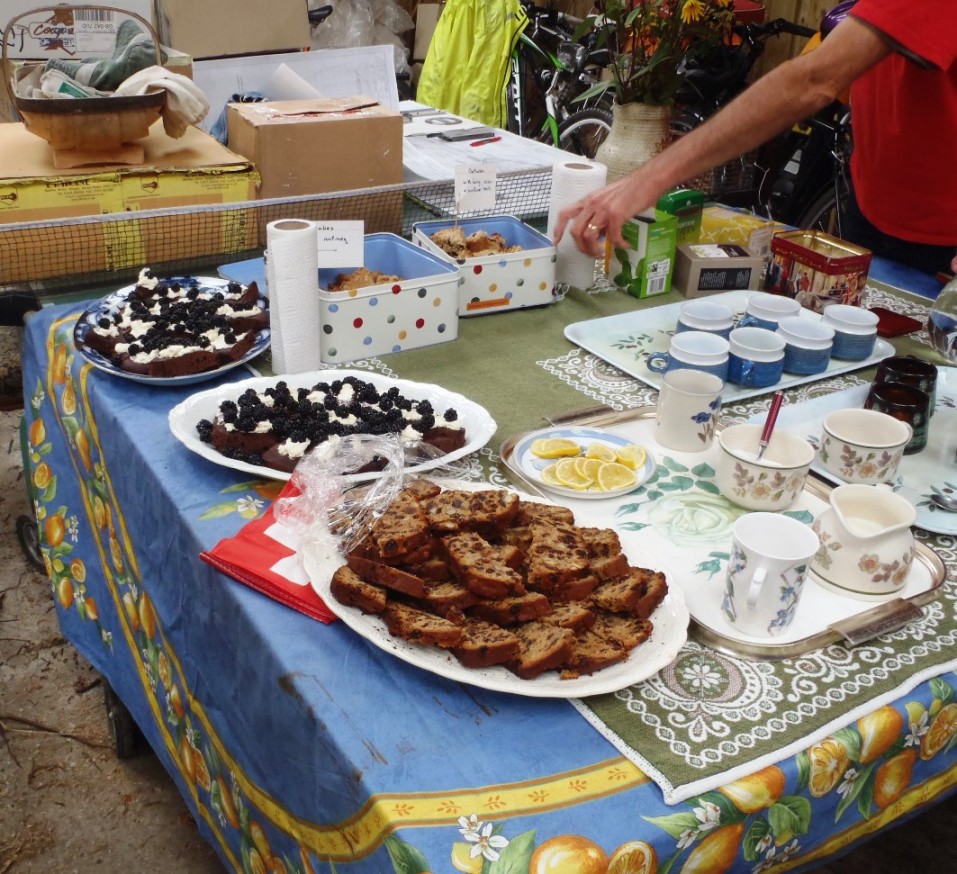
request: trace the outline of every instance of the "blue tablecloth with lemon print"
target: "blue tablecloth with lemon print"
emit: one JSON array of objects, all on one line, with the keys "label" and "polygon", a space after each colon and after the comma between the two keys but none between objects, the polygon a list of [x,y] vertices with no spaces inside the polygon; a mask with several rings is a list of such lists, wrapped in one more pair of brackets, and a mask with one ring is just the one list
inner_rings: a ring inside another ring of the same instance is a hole
[{"label": "blue tablecloth with lemon print", "polygon": [[[261,514],[279,486],[209,462],[186,451],[168,432],[167,413],[198,387],[158,388],[103,374],[85,363],[71,343],[79,307],[55,306],[30,319],[24,343],[25,460],[53,597],[64,634],[116,689],[178,786],[201,831],[230,870],[303,872],[574,872],[792,870],[809,867],[947,795],[957,781],[957,676],[937,674],[884,706],[848,716],[845,724],[789,757],[671,805],[652,778],[608,741],[568,701],[525,698],[459,684],[397,661],[339,624],[322,625],[212,570],[198,555]],[[646,388],[569,345],[561,336],[562,324],[629,310],[639,302],[618,293],[591,296],[573,292],[554,306],[463,321],[457,342],[349,365],[462,390],[490,410],[500,426],[496,438],[468,464],[466,476],[505,484],[496,453],[502,438],[541,425],[541,415],[601,400],[630,406],[648,399]],[[639,723],[638,746],[657,762],[676,760],[679,783],[688,751],[715,749],[704,770],[721,772],[745,736],[722,708],[728,696],[762,683],[769,689],[780,666],[724,658],[691,639],[668,671],[629,690],[620,703],[638,714],[672,710],[672,725]],[[866,673],[860,652],[793,659],[794,689],[813,682],[822,696]],[[775,744],[777,711],[759,697],[747,713],[755,740]],[[952,622],[957,599],[952,578],[933,609]],[[953,573],[957,560],[952,538],[935,543]],[[220,379],[242,380],[241,370]]]}]

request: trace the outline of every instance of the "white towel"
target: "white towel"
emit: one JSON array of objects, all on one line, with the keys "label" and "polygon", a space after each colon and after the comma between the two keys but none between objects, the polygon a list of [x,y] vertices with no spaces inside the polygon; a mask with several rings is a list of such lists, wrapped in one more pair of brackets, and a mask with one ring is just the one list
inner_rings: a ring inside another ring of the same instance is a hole
[{"label": "white towel", "polygon": [[167,98],[162,113],[164,129],[169,136],[175,138],[182,137],[190,125],[196,124],[206,116],[209,110],[208,100],[196,84],[189,78],[154,65],[138,72],[123,81],[113,94],[117,96],[131,96],[166,90]]}]

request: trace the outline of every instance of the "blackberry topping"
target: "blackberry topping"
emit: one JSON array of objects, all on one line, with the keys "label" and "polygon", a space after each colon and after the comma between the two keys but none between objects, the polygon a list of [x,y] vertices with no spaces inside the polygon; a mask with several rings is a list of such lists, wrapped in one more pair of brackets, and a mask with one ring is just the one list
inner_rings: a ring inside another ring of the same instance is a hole
[{"label": "blackberry topping", "polygon": [[134,356],[139,354],[142,350],[139,344],[135,343],[131,343],[128,347],[127,351],[130,356]]},{"label": "blackberry topping", "polygon": [[103,329],[107,329],[111,327],[112,323],[110,319],[106,317],[102,317],[97,320],[97,326]]},{"label": "blackberry topping", "polygon": [[200,440],[207,443],[211,441],[212,432],[213,432],[213,422],[207,419],[203,419],[198,422],[196,427]]},{"label": "blackberry topping", "polygon": [[[348,376],[330,383],[319,382],[311,389],[297,387],[291,391],[287,383],[282,380],[260,394],[249,388],[235,401],[225,401],[219,406],[222,421],[232,424],[240,431],[255,432],[260,422],[267,421],[275,440],[318,445],[332,437],[361,433],[377,434],[400,434],[410,426],[424,436],[435,426],[437,419],[446,423],[457,420],[459,414],[453,409],[447,409],[437,416],[430,401],[405,398],[395,386],[381,393],[369,383],[355,377]],[[224,454],[231,458],[248,461],[248,451],[232,449]],[[341,403],[339,395],[347,385],[351,388],[348,403]],[[408,422],[404,414],[414,409],[418,416],[416,422]],[[272,398],[272,406],[266,407],[262,398]],[[353,424],[346,424],[343,419],[354,418]]]}]

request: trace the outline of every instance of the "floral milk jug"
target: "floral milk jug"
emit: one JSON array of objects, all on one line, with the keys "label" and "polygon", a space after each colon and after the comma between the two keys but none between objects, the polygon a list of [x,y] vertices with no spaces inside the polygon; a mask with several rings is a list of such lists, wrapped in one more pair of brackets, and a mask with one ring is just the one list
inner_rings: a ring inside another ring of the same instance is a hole
[{"label": "floral milk jug", "polygon": [[820,539],[820,548],[811,563],[811,570],[828,585],[849,596],[870,600],[884,600],[895,595],[904,587],[914,557],[915,543],[911,527],[916,519],[916,511],[912,504],[883,485],[846,484],[834,488],[830,495],[830,504],[811,526]]}]

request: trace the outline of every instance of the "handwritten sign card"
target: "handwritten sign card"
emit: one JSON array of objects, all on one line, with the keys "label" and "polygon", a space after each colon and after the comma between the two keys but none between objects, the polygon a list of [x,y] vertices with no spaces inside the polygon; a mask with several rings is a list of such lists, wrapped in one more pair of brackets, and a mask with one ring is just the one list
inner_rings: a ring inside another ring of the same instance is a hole
[{"label": "handwritten sign card", "polygon": [[457,214],[482,210],[494,209],[496,204],[496,167],[493,163],[484,161],[480,163],[460,163],[456,165],[455,180],[455,204]]},{"label": "handwritten sign card", "polygon": [[344,220],[340,221],[316,221],[319,268],[330,267],[355,267],[364,266],[364,222],[360,220]]}]

